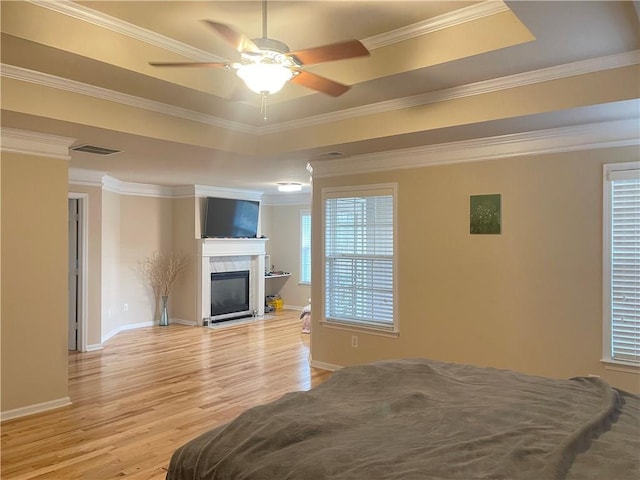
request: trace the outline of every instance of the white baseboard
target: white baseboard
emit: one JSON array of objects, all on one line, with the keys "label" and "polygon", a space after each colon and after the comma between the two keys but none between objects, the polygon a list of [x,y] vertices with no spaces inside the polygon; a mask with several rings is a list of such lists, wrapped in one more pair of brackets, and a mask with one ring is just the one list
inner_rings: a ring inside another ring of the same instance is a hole
[{"label": "white baseboard", "polygon": [[299,312],[300,312],[308,305],[306,305],[303,307],[301,307],[297,305],[283,305],[282,308],[284,308],[286,310],[296,310]]},{"label": "white baseboard", "polygon": [[[107,334],[102,340],[103,344],[105,342],[122,331],[151,326],[155,325],[155,322],[143,322],[141,323],[131,324],[116,328]],[[176,318],[170,319],[170,323],[181,324],[191,326],[195,326],[198,324],[196,322],[188,320]],[[85,352],[88,352],[102,350],[104,347],[102,343],[96,344],[87,345]]]},{"label": "white baseboard", "polygon": [[69,396],[50,401],[27,406],[2,412],[0,412],[0,421],[4,421],[38,413],[66,406],[72,403]]},{"label": "white baseboard", "polygon": [[297,306],[291,305],[285,305],[284,304],[283,309],[299,311],[302,311],[304,307]]},{"label": "white baseboard", "polygon": [[103,344],[108,340],[117,334],[123,331],[128,330],[146,327],[153,326],[156,324],[154,321],[144,322],[124,325],[116,328],[108,333],[102,337],[102,342]]},{"label": "white baseboard", "polygon": [[170,318],[169,321],[170,323],[186,325],[191,326],[196,326],[199,324],[198,323],[194,321],[177,318]]},{"label": "white baseboard", "polygon": [[[111,338],[119,333],[123,331],[153,326],[158,324],[154,321],[150,321],[146,322],[142,322],[133,324],[129,324],[118,327],[102,337],[102,343],[104,343]],[[172,318],[168,320],[171,323],[187,325],[191,326],[195,326],[198,324],[196,322],[188,320],[176,318]],[[102,348],[101,344],[95,348],[91,348],[91,350],[98,350]],[[94,347],[94,345],[87,347],[87,351],[90,351],[90,347]]]},{"label": "white baseboard", "polygon": [[310,365],[312,368],[316,368],[330,371],[334,372],[344,367],[342,366],[328,363],[319,361],[316,361],[310,358]]}]

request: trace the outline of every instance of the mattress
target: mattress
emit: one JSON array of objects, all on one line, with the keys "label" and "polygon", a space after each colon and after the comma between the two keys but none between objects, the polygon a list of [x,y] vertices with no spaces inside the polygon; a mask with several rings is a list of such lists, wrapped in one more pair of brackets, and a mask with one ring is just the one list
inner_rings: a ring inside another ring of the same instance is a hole
[{"label": "mattress", "polygon": [[527,375],[511,371],[442,362],[426,359],[402,359],[344,368],[334,373],[330,379],[307,392],[292,392],[273,402],[250,409],[229,423],[213,429],[182,446],[172,456],[166,480],[265,480],[270,479],[331,480],[493,479],[524,480],[566,479],[573,480],[637,480],[640,476],[640,397],[611,387],[599,377],[556,379]]}]

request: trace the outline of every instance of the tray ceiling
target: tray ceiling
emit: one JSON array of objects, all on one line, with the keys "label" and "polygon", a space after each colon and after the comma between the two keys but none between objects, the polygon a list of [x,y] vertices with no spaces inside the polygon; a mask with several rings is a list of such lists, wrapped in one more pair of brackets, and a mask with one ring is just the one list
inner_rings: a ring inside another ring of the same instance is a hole
[{"label": "tray ceiling", "polygon": [[227,24],[253,38],[261,35],[261,1],[148,1],[48,2],[37,0],[2,2],[2,126],[71,137],[79,144],[91,144],[122,151],[106,157],[72,151],[70,167],[101,171],[123,181],[166,185],[199,184],[273,192],[277,181],[309,182],[305,164],[335,157],[326,153],[341,152],[346,158],[406,148],[625,118],[637,118],[638,81],[638,16],[632,2],[294,1],[268,1],[268,36],[282,41],[295,50],[357,38],[371,51],[371,56],[310,66],[308,70],[351,86],[347,93],[335,99],[291,83],[267,99],[267,121],[261,116],[259,96],[248,91],[232,71],[213,68],[154,68],[148,61],[226,61],[238,55],[201,20],[208,19]]}]

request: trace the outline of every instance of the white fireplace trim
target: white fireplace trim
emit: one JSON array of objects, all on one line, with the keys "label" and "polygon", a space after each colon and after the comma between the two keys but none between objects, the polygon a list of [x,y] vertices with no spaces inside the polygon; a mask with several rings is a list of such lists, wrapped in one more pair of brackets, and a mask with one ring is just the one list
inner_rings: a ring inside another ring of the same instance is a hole
[{"label": "white fireplace trim", "polygon": [[[249,302],[251,311],[256,311],[257,315],[264,316],[264,299],[265,291],[264,274],[265,270],[266,238],[237,239],[233,238],[223,238],[219,239],[203,239],[198,242],[199,255],[201,259],[200,263],[200,279],[198,307],[198,318],[202,324],[210,318],[211,309],[210,286],[212,272],[227,271],[229,261],[233,262],[238,261],[248,265],[250,292]],[[242,259],[236,258],[232,259],[227,257],[243,257]]]}]

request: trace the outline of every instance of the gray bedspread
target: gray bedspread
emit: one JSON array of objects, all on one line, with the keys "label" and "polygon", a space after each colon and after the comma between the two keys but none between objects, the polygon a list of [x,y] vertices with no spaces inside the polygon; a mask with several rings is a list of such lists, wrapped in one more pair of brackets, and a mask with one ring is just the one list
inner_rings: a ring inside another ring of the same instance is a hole
[{"label": "gray bedspread", "polygon": [[178,449],[171,458],[167,480],[326,480],[423,479],[444,480],[505,479],[638,480],[640,473],[640,397],[616,391],[599,378],[550,379],[501,370],[420,359],[407,359],[343,368],[321,385],[307,392],[290,393],[275,402],[250,409],[231,422],[202,435]]}]

